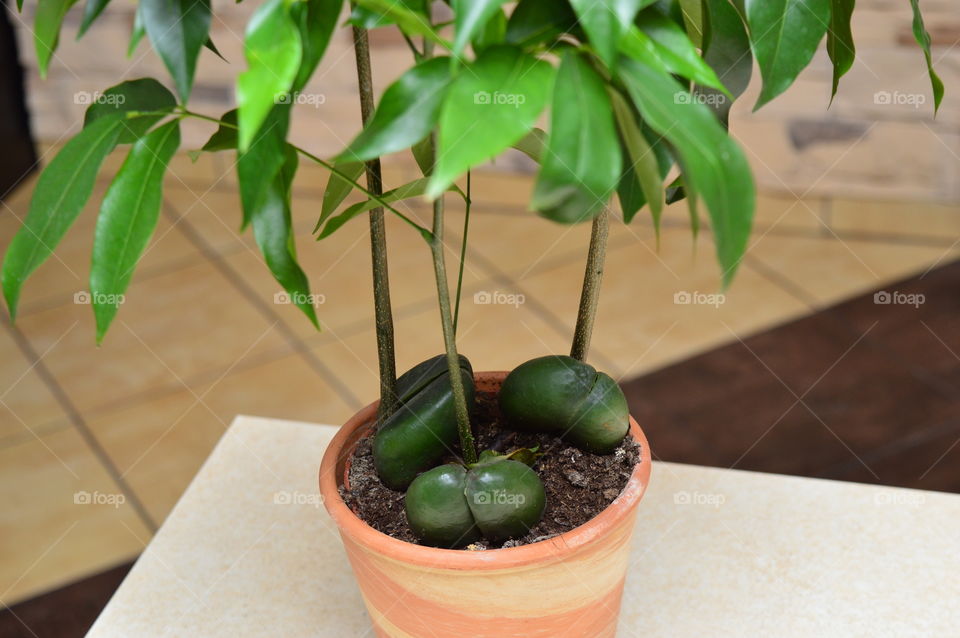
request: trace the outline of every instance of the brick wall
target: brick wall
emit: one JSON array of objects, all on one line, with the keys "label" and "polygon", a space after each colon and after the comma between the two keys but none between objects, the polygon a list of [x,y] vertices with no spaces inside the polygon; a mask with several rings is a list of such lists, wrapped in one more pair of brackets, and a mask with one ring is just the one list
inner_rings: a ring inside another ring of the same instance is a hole
[{"label": "brick wall", "polygon": [[[760,85],[756,81],[732,114],[732,130],[747,148],[760,185],[767,190],[820,194],[843,192],[867,197],[954,202],[960,201],[960,20],[955,0],[924,0],[922,4],[934,42],[934,59],[948,91],[938,117],[934,120],[928,82],[921,53],[912,40],[909,0],[860,0],[855,17],[854,34],[858,44],[858,60],[841,85],[840,94],[828,110],[831,67],[823,50],[790,91],[756,113],[750,113]],[[135,4],[126,0],[115,0],[81,42],[74,39],[82,7],[78,4],[67,17],[59,48],[46,81],[38,77],[29,27],[36,0],[27,0],[23,15],[16,17],[23,61],[28,68],[28,91],[36,134],[44,141],[55,142],[78,129],[85,97],[124,79],[152,75],[169,84],[165,70],[145,39],[130,60],[125,55]],[[293,135],[303,145],[321,154],[334,154],[360,128],[356,107],[354,68],[348,29],[339,29],[324,62],[306,90],[310,102],[297,106]],[[257,2],[214,1],[213,40],[230,63],[205,52],[201,57],[191,107],[216,116],[233,104],[232,78],[243,67],[242,36],[246,21]],[[375,82],[380,89],[401,72],[410,60],[401,39],[386,32],[377,32],[373,39]],[[192,146],[202,144],[210,128],[193,121],[184,127],[185,144]],[[499,168],[529,170],[521,162],[499,162]]]}]

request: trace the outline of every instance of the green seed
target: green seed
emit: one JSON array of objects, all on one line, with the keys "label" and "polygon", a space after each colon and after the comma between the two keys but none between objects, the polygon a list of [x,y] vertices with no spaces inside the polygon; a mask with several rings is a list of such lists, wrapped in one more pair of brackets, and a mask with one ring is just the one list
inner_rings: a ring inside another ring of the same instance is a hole
[{"label": "green seed", "polygon": [[543,485],[538,475],[529,467],[523,463],[511,460],[498,460],[476,465],[466,473],[466,500],[475,521],[484,537],[494,542],[501,542],[526,535],[541,519],[546,503],[546,497]]},{"label": "green seed", "polygon": [[405,497],[405,509],[410,527],[418,537],[426,543],[434,546],[452,548],[461,547],[478,540],[480,533],[476,526],[465,495],[465,483],[467,471],[461,465],[444,465],[432,469],[419,475],[410,485]]},{"label": "green seed", "polygon": [[502,411],[510,427],[519,430],[546,432],[561,436],[583,450],[600,454],[611,453],[627,434],[629,427],[629,415],[626,399],[614,380],[607,374],[599,372],[589,365],[567,356],[551,355],[530,360],[520,365],[507,376],[501,388],[499,400]]},{"label": "green seed", "polygon": [[[442,371],[435,364],[436,357],[415,367],[398,379],[398,394],[403,401],[395,413],[380,426],[373,442],[373,454],[375,467],[380,480],[389,488],[400,491],[406,489],[418,474],[436,465],[446,456],[456,452],[458,436],[452,391],[444,362]],[[469,407],[474,401],[474,390],[472,372],[468,361],[462,357],[461,373]]]}]

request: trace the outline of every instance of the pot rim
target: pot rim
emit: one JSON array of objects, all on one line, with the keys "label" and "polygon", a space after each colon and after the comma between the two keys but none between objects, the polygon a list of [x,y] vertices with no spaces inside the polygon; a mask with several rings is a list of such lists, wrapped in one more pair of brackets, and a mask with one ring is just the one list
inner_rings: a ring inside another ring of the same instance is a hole
[{"label": "pot rim", "polygon": [[[338,487],[342,482],[343,468],[356,443],[373,423],[379,401],[374,401],[359,411],[339,429],[325,450],[320,466],[319,477],[320,490],[324,506],[337,525],[341,534],[366,548],[401,562],[426,567],[441,567],[454,570],[488,570],[520,567],[544,562],[561,554],[570,554],[586,546],[615,527],[630,514],[646,490],[652,466],[649,444],[645,435],[635,420],[630,416],[630,433],[641,446],[641,457],[624,488],[614,501],[596,516],[580,526],[552,538],[522,546],[478,551],[429,547],[396,539],[373,528],[355,514],[341,499]],[[498,385],[507,375],[506,371],[475,372],[478,389]]]}]

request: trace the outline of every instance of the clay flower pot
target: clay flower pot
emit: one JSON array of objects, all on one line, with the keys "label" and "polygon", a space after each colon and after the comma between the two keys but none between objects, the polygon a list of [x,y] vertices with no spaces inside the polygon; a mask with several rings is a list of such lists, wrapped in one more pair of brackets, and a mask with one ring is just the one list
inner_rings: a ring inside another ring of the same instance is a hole
[{"label": "clay flower pot", "polygon": [[[346,464],[358,440],[369,432],[376,412],[376,402],[361,410],[342,427],[326,450],[320,468],[320,488],[325,506],[337,525],[378,637],[398,638],[445,637],[507,638],[608,637],[615,635],[637,506],[648,483],[651,468],[649,444],[636,422],[630,418],[630,433],[642,446],[640,459],[622,493],[602,512],[587,523],[557,537],[521,547],[481,551],[439,549],[407,543],[378,532],[355,515],[341,499],[337,488],[344,483]],[[476,372],[477,391],[498,391],[507,372]]]}]

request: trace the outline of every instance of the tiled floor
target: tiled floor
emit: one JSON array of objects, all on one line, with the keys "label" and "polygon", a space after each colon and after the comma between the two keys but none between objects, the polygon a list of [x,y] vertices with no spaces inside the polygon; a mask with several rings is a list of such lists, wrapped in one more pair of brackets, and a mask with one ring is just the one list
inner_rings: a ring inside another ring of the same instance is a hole
[{"label": "tiled floor", "polygon": [[[737,341],[623,384],[633,413],[643,424],[656,457],[666,460],[960,493],[960,391],[957,316],[960,311],[960,260],[850,300],[741,341]],[[875,295],[886,293],[894,303],[878,303]]]},{"label": "tiled floor", "polygon": [[[367,229],[360,219],[318,244],[310,236],[326,176],[306,166],[296,181],[295,219],[301,260],[323,302],[317,310],[325,329],[317,334],[293,307],[273,303],[277,291],[248,235],[238,235],[239,207],[227,156],[203,157],[196,165],[179,156],[168,181],[163,221],[104,346],[94,346],[91,312],[73,296],[86,288],[94,203],[51,259],[29,282],[18,323],[0,325],[0,495],[0,599],[7,605],[135,556],[160,524],[231,418],[240,412],[337,424],[376,395],[376,382]],[[676,303],[685,296],[698,300],[718,292],[719,279],[707,230],[693,243],[682,204],[667,211],[658,249],[649,221],[613,225],[608,264],[591,360],[621,378],[631,378],[687,358],[953,258],[960,235],[960,209],[941,205],[809,199],[771,193],[761,196],[754,242],[734,285],[721,305]],[[508,369],[528,357],[569,349],[589,228],[555,226],[524,211],[531,178],[489,170],[476,174],[459,343],[478,369]],[[441,343],[428,250],[417,235],[392,218],[388,223],[399,367],[404,368],[439,351]],[[0,245],[5,246],[27,208],[30,184],[6,200],[0,219]],[[448,219],[449,270],[455,273],[463,215],[452,203]],[[388,185],[412,176],[410,165],[388,165]],[[410,215],[426,222],[428,209],[417,202],[407,207]],[[513,303],[484,304],[485,293]]]}]

